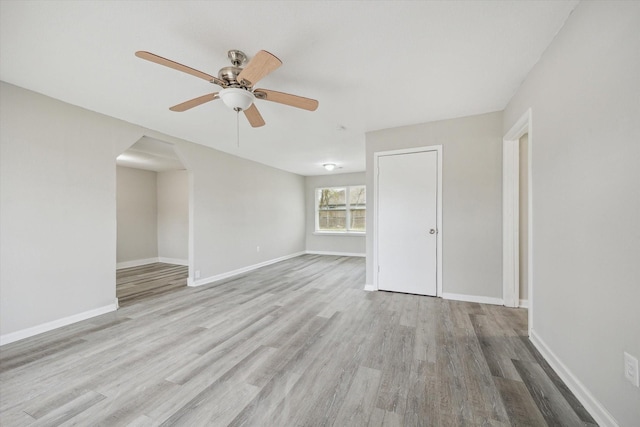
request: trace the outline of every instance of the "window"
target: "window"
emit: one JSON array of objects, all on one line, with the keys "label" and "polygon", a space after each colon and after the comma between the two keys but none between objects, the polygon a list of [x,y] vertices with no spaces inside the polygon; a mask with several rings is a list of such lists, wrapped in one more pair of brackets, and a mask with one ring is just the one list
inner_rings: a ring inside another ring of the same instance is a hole
[{"label": "window", "polygon": [[366,188],[363,184],[359,186],[354,186],[323,188],[316,188],[316,232],[360,233],[365,233],[366,201]]}]

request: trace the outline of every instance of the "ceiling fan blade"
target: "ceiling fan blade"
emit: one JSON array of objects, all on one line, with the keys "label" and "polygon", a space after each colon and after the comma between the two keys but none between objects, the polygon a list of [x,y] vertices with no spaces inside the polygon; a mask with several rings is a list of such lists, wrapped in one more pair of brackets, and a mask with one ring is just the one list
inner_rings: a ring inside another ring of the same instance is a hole
[{"label": "ceiling fan blade", "polygon": [[134,54],[140,58],[184,72],[216,84],[222,87],[226,87],[228,83],[218,78],[208,74],[176,62],[145,51],[138,51]]},{"label": "ceiling fan blade", "polygon": [[283,63],[277,57],[267,51],[261,50],[250,61],[237,77],[237,81],[244,85],[251,87],[257,83],[261,79],[279,67]]},{"label": "ceiling fan blade", "polygon": [[170,108],[171,111],[182,112],[205,103],[212,101],[219,98],[218,94],[217,92],[198,97],[184,102],[176,105]]},{"label": "ceiling fan blade", "polygon": [[265,125],[265,122],[263,118],[254,103],[249,107],[249,108],[243,111],[245,115],[252,127],[260,127]]},{"label": "ceiling fan blade", "polygon": [[264,89],[255,89],[254,94],[258,99],[262,99],[303,109],[310,111],[315,111],[318,107],[319,104],[317,100],[312,99],[290,94]]}]

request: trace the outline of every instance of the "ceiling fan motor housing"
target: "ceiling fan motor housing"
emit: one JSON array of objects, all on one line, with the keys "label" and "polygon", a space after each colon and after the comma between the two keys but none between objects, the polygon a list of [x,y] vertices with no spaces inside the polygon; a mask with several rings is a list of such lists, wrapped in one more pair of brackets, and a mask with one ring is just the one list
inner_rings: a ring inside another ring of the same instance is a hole
[{"label": "ceiling fan motor housing", "polygon": [[239,67],[235,66],[227,66],[219,70],[218,77],[228,83],[230,87],[240,87],[238,80],[237,82],[237,77],[243,69]]}]

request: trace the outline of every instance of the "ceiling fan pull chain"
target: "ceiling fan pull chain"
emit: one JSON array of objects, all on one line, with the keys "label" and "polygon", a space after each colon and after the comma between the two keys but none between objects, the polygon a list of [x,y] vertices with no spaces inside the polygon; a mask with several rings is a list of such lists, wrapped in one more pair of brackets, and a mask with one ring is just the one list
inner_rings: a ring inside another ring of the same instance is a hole
[{"label": "ceiling fan pull chain", "polygon": [[236,119],[237,125],[237,147],[240,148],[239,133],[239,114],[240,110],[236,110],[236,114],[237,120]]}]

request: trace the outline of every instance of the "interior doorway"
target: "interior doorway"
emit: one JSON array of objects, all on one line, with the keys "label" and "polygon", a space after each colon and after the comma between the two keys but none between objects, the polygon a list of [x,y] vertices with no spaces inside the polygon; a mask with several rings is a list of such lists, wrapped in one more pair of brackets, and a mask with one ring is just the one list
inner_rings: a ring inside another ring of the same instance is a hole
[{"label": "interior doorway", "polygon": [[116,159],[117,233],[116,258],[117,262],[116,285],[116,297],[120,305],[163,294],[187,285],[190,246],[189,241],[190,202],[189,173],[173,144],[144,136]]},{"label": "interior doorway", "polygon": [[528,226],[528,196],[529,192],[528,165],[528,133],[522,136],[519,140],[519,225],[518,229],[519,247],[519,255],[518,259],[519,267],[519,299],[518,303],[520,307],[528,307],[528,240],[529,235]]},{"label": "interior doorway", "polygon": [[533,224],[532,163],[532,150],[533,144],[532,121],[532,113],[529,109],[514,125],[503,138],[503,297],[504,305],[508,307],[527,307],[529,312],[529,332],[533,323],[533,238],[532,234]]}]

